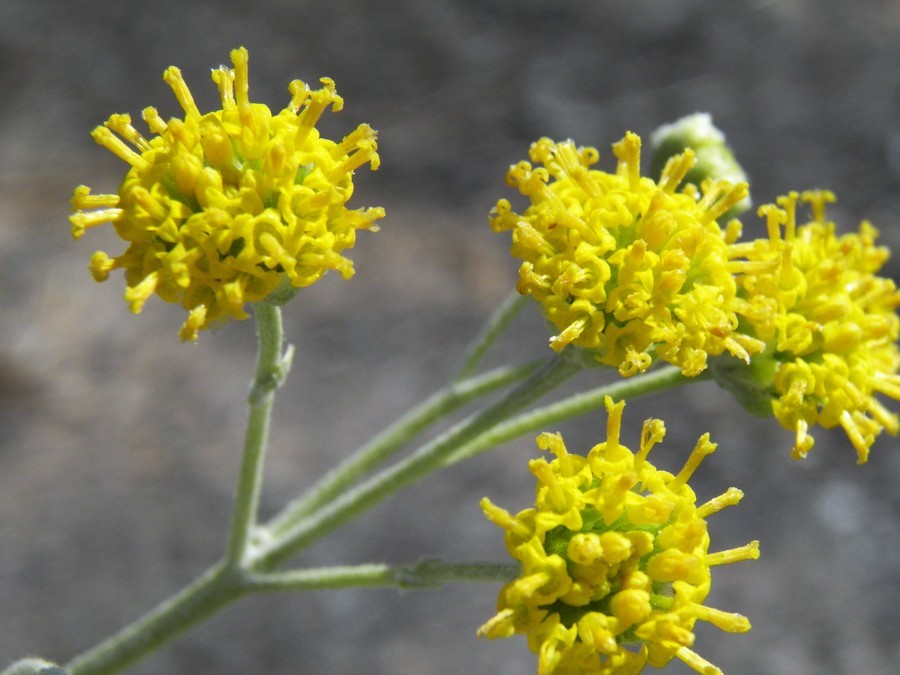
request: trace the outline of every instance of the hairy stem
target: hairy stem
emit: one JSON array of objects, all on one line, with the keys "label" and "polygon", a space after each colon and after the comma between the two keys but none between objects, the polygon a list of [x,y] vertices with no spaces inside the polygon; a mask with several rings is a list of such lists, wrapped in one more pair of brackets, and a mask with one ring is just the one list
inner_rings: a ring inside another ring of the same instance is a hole
[{"label": "hairy stem", "polygon": [[484,356],[490,347],[505,330],[528,301],[528,297],[521,295],[517,292],[513,292],[498,306],[487,320],[479,333],[466,350],[454,380],[460,381],[474,374]]},{"label": "hairy stem", "polygon": [[286,376],[290,366],[292,349],[282,355],[283,337],[281,314],[279,307],[262,302],[254,306],[259,342],[256,370],[248,400],[248,425],[245,437],[243,456],[227,548],[223,559],[192,583],[148,613],[98,645],[71,660],[65,667],[73,675],[102,675],[117,672],[145,656],[251,590],[242,567],[246,557],[251,534],[256,524],[262,470],[271,411],[276,391]]},{"label": "hairy stem", "polygon": [[552,404],[528,411],[506,420],[492,427],[446,458],[445,464],[455,464],[529,433],[545,430],[553,425],[602,407],[605,397],[609,396],[616,400],[632,400],[645,395],[662,391],[692,382],[709,379],[703,375],[692,378],[684,377],[676,366],[665,366],[644,374],[600,386],[588,391],[575,394]]},{"label": "hairy stem", "polygon": [[293,352],[291,348],[283,355],[282,348],[284,340],[280,308],[262,301],[254,306],[259,348],[255,375],[248,398],[248,420],[242,462],[225,559],[231,565],[241,565],[246,553],[251,534],[256,524],[257,514],[269,424],[276,391],[287,375]]},{"label": "hairy stem", "polygon": [[531,375],[539,367],[539,362],[531,362],[518,366],[500,367],[479,376],[452,383],[437,392],[415,407],[368,442],[330,471],[306,492],[289,504],[267,524],[268,533],[272,536],[283,534],[300,520],[334,499],[374,467],[387,460],[418,434],[433,424],[472,401]]},{"label": "hairy stem", "polygon": [[352,587],[394,587],[406,589],[435,588],[451,582],[508,582],[519,573],[519,565],[507,563],[448,563],[437,560],[426,560],[412,565],[394,566],[383,564],[373,564],[292,570],[268,573],[251,574],[246,582],[254,591],[309,590],[319,590]]},{"label": "hairy stem", "polygon": [[231,575],[227,566],[220,564],[213,567],[178,593],[160,604],[144,616],[93,648],[76,657],[64,666],[70,675],[104,675],[117,672],[142,658],[238,598],[247,591],[238,576]]},{"label": "hairy stem", "polygon": [[354,488],[343,493],[330,503],[278,536],[268,536],[254,553],[253,568],[260,570],[272,569],[318,539],[368,510],[390,495],[418,480],[443,465],[445,460],[466,443],[528,405],[559,385],[580,369],[578,364],[553,356],[544,366],[498,401],[463,421],[401,461],[371,477]]}]

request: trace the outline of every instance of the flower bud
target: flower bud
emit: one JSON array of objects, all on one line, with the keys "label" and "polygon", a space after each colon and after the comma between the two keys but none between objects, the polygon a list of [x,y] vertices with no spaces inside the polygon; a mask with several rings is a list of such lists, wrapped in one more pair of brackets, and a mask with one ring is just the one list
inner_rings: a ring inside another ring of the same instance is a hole
[{"label": "flower bud", "polygon": [[29,657],[20,660],[13,664],[3,671],[0,675],[69,675],[66,671],[55,664],[38,657]]},{"label": "flower bud", "polygon": [[[650,168],[650,176],[660,176],[669,159],[682,153],[689,148],[695,153],[696,162],[682,180],[700,186],[705,179],[722,180],[735,184],[748,181],[746,174],[735,158],[722,131],[715,127],[710,114],[698,112],[681,118],[672,123],[661,126],[651,136],[651,144],[653,151]],[[749,194],[726,213],[726,217],[735,216],[749,209],[751,205]]]}]

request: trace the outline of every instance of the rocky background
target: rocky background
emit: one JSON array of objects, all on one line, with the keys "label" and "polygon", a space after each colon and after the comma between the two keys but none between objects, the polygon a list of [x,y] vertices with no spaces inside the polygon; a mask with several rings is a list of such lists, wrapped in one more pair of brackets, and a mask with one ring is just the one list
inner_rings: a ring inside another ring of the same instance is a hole
[{"label": "rocky background", "polygon": [[[611,168],[609,145],[629,129],[646,136],[659,125],[696,110],[712,112],[750,175],[757,205],[793,188],[829,187],[839,195],[832,217],[846,229],[869,217],[896,251],[900,242],[900,3],[895,0],[616,1],[482,0],[145,2],[3,0],[0,8],[0,666],[32,652],[63,662],[133,619],[204,570],[222,552],[244,423],[244,399],[255,347],[251,321],[233,325],[191,346],[177,342],[181,310],[152,301],[139,318],[126,311],[119,277],[97,286],[84,269],[93,250],[120,251],[109,227],[73,244],[66,219],[71,189],[79,183],[114,191],[125,165],[91,142],[88,131],[110,114],[156,105],[165,118],[179,111],[160,74],[170,63],[180,65],[203,111],[218,101],[207,73],[240,44],[251,50],[251,97],[280,109],[290,80],[333,76],[347,106],[323,125],[335,137],[365,120],[380,130],[381,171],[358,174],[355,205],[383,204],[389,212],[379,235],[362,234],[353,254],[359,272],[350,284],[332,277],[303,292],[286,311],[288,335],[298,348],[293,375],[277,402],[263,508],[270,514],[366,438],[444,382],[485,315],[508,293],[516,274],[506,238],[489,232],[485,215],[499,196],[510,196],[503,173],[542,134],[597,146]],[[773,420],[753,420],[709,383],[632,404],[626,410],[627,437],[635,442],[644,416],[664,417],[670,434],[655,461],[677,467],[700,434],[708,430],[721,447],[695,477],[701,500],[737,484],[748,494],[742,504],[710,521],[715,549],[761,539],[763,559],[718,571],[709,604],[749,615],[755,629],[739,637],[700,628],[695,648],[730,673],[890,673],[898,662],[900,532],[898,439],[881,437],[863,468],[842,433],[816,432],[816,449],[804,463],[788,459],[791,436]],[[361,590],[259,597],[243,601],[134,668],[133,673],[401,673],[533,673],[535,661],[522,640],[476,641],[475,628],[492,614],[497,588],[492,584],[416,592]],[[500,532],[482,518],[477,501],[485,494],[511,510],[526,507],[534,486],[524,460],[537,454],[531,439],[433,476],[305,553],[297,563],[409,562],[429,555],[454,560],[505,559]],[[493,356],[493,362],[545,353],[546,330],[532,309]],[[600,412],[560,427],[571,447],[586,450],[601,438],[606,418]],[[761,220],[748,215],[746,230],[761,231]],[[885,272],[898,278],[898,257]],[[595,372],[574,384],[589,387]]]}]

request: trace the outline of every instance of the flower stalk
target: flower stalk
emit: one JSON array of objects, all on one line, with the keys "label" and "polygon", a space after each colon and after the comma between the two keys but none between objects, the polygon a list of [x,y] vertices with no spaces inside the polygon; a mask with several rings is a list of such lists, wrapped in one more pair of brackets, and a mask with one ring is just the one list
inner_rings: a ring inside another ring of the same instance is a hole
[{"label": "flower stalk", "polygon": [[580,366],[566,359],[551,357],[542,367],[496,402],[459,423],[443,434],[421,447],[411,455],[347,491],[313,514],[278,536],[264,536],[250,564],[256,570],[271,570],[317,540],[363,513],[392,494],[418,480],[443,465],[446,458],[472,439],[530,404],[563,383],[580,370]]},{"label": "flower stalk", "polygon": [[526,296],[513,292],[494,311],[483,326],[481,331],[467,349],[463,357],[454,381],[458,382],[475,374],[479,365],[489,348],[508,327],[511,321],[517,316],[528,300]]},{"label": "flower stalk", "polygon": [[330,471],[305,493],[289,504],[265,526],[269,535],[276,536],[284,533],[303,518],[332,501],[367,472],[393,455],[412,439],[429,427],[470,402],[510,385],[534,373],[540,362],[534,361],[520,365],[500,367],[482,375],[452,382],[415,407]]},{"label": "flower stalk", "polygon": [[226,552],[222,560],[177,594],[137,621],[94,648],[72,660],[66,667],[72,675],[97,675],[116,672],[144,656],[251,590],[246,582],[243,567],[256,521],[269,424],[276,391],[288,374],[293,354],[292,346],[283,352],[284,337],[280,307],[263,302],[255,305],[254,309],[258,339],[258,354],[255,374],[248,399],[248,420],[242,461]]},{"label": "flower stalk", "polygon": [[247,591],[238,575],[226,565],[219,563],[208,570],[192,583],[136,621],[93,648],[74,658],[64,666],[69,675],[105,675],[118,672],[147,655],[232,602]]},{"label": "flower stalk", "polygon": [[254,310],[256,322],[259,348],[255,375],[248,398],[248,420],[242,461],[226,556],[228,564],[238,566],[242,564],[256,522],[269,425],[276,392],[288,375],[293,355],[292,345],[282,354],[284,340],[281,309],[263,301],[255,306]]},{"label": "flower stalk", "polygon": [[456,464],[502,444],[592,411],[600,409],[607,397],[615,401],[634,400],[643,396],[691,383],[710,379],[705,373],[693,378],[686,378],[678,367],[664,366],[638,376],[605,384],[584,392],[579,392],[554,403],[516,415],[494,426],[460,448],[446,459],[446,464]]},{"label": "flower stalk", "polygon": [[355,587],[394,587],[402,589],[434,588],[453,582],[507,583],[519,573],[519,565],[509,563],[448,563],[437,560],[425,560],[411,565],[395,566],[384,564],[370,564],[293,570],[249,575],[246,584],[254,591],[280,591],[319,590]]}]

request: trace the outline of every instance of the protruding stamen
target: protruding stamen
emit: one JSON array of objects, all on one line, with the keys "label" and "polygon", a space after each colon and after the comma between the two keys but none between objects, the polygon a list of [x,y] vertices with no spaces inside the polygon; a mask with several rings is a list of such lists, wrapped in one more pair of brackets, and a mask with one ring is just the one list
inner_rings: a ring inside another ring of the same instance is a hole
[{"label": "protruding stamen", "polygon": [[118,195],[106,194],[91,194],[91,190],[88,186],[80,185],[74,190],[70,203],[73,209],[81,210],[117,206],[120,200]]},{"label": "protruding stamen", "polygon": [[677,657],[694,670],[702,675],[723,675],[723,671],[708,661],[692,650],[687,647],[681,646],[675,653]]},{"label": "protruding stamen", "polygon": [[142,118],[154,134],[161,135],[166,131],[167,127],[165,122],[159,114],[156,108],[151,106],[146,108],[142,111]]},{"label": "protruding stamen", "polygon": [[758,559],[760,554],[759,547],[759,541],[755,540],[741,547],[712,553],[706,555],[706,561],[709,566],[714,566],[726,564],[730,564],[746,560],[753,560]]},{"label": "protruding stamen", "polygon": [[772,243],[776,243],[781,240],[780,225],[786,222],[787,216],[785,212],[773,204],[764,204],[758,208],[758,216],[766,218],[768,237]]},{"label": "protruding stamen", "polygon": [[582,155],[571,140],[552,146],[551,156],[554,161],[553,165],[558,169],[560,176],[567,177],[580,187],[591,198],[601,196],[604,192],[602,188],[590,175]]},{"label": "protruding stamen", "polygon": [[234,92],[236,103],[242,123],[246,126],[250,124],[251,116],[251,108],[249,98],[249,56],[247,50],[243,47],[231,51],[231,58],[234,68]]},{"label": "protruding stamen", "polygon": [[334,147],[330,152],[331,156],[336,159],[344,155],[350,154],[353,150],[359,148],[361,141],[375,141],[377,138],[377,133],[369,124],[360,124],[355,130],[343,138],[341,142]]},{"label": "protruding stamen", "polygon": [[826,222],[825,217],[826,204],[835,202],[836,198],[833,192],[826,190],[809,190],[801,193],[801,199],[811,205],[812,217],[813,221],[822,223]]},{"label": "protruding stamen", "polygon": [[622,418],[625,405],[625,401],[614,402],[610,396],[606,396],[604,400],[604,404],[608,414],[606,442],[605,446],[607,457],[613,457],[619,448],[619,444]]},{"label": "protruding stamen", "polygon": [[617,520],[624,510],[624,497],[639,481],[638,475],[634,472],[626,472],[615,479],[608,488],[603,507],[601,510],[605,523],[610,525]]},{"label": "protruding stamen", "polygon": [[133,144],[139,151],[144,152],[150,148],[150,146],[146,139],[132,126],[131,120],[131,116],[127,114],[113,114],[104,124],[105,126],[118,134],[127,141]]},{"label": "protruding stamen", "polygon": [[636,471],[640,472],[642,465],[652,448],[664,439],[666,432],[665,424],[662,420],[650,418],[643,423],[640,441],[640,447],[638,452],[635,457],[634,467]]},{"label": "protruding stamen", "polygon": [[871,398],[868,404],[868,412],[874,420],[884,428],[890,435],[897,435],[900,430],[900,417],[886,408],[875,398]]},{"label": "protruding stamen", "polygon": [[163,79],[172,89],[175,96],[187,117],[200,118],[200,112],[194,101],[191,93],[183,77],[180,69],[175,66],[171,66],[164,71]]},{"label": "protruding stamen", "polygon": [[149,163],[140,155],[131,148],[120,138],[113,133],[110,129],[101,126],[94,129],[91,135],[95,142],[105,147],[118,157],[139,170],[145,170],[149,167]]},{"label": "protruding stamen", "polygon": [[900,374],[877,371],[872,377],[871,382],[874,389],[894,399],[900,399]]},{"label": "protruding stamen", "polygon": [[735,206],[749,196],[749,185],[745,182],[736,184],[732,187],[722,196],[715,201],[706,212],[705,217],[715,221]]},{"label": "protruding stamen", "polygon": [[357,142],[357,149],[354,153],[347,155],[345,159],[335,166],[329,174],[329,179],[336,182],[346,175],[370,161],[375,160],[376,166],[378,156],[375,150],[377,146],[373,139],[364,139]]},{"label": "protruding stamen", "polygon": [[95,227],[107,223],[117,221],[123,213],[122,209],[116,208],[111,208],[87,212],[80,211],[69,216],[70,223],[72,224],[71,234],[74,239],[80,239],[88,228]]},{"label": "protruding stamen", "polygon": [[221,66],[211,71],[211,77],[213,81],[217,86],[224,111],[235,107],[234,86],[234,72],[225,66]]},{"label": "protruding stamen", "polygon": [[705,457],[713,453],[717,449],[717,444],[711,442],[707,432],[698,441],[683,468],[672,480],[669,484],[669,488],[676,492],[687,482],[702,462]]},{"label": "protruding stamen", "polygon": [[697,604],[692,607],[698,619],[711,623],[721,630],[731,633],[741,633],[749,631],[751,627],[749,620],[744,616],[738,613],[727,612],[711,607]]},{"label": "protruding stamen", "polygon": [[508,608],[499,612],[480,627],[477,629],[477,636],[492,639],[500,637],[505,638],[511,637],[515,632],[515,628],[513,621],[515,610]]},{"label": "protruding stamen", "polygon": [[795,190],[785,195],[778,198],[777,202],[784,210],[786,219],[785,222],[785,239],[788,243],[794,240],[796,231],[796,205],[799,195]]},{"label": "protruding stamen", "polygon": [[660,189],[665,192],[670,193],[674,192],[681,183],[695,162],[695,153],[688,147],[683,153],[670,157],[667,162],[663,170],[658,184]]},{"label": "protruding stamen", "polygon": [[328,105],[332,104],[332,111],[337,112],[343,107],[343,99],[337,94],[334,82],[329,78],[321,78],[320,82],[324,85],[321,89],[309,92],[305,107],[299,115],[299,121],[301,128],[306,131],[298,133],[297,140],[298,145],[304,140],[308,131],[312,129]]},{"label": "protruding stamen", "polygon": [[697,508],[697,516],[704,519],[730,506],[736,505],[740,502],[744,495],[743,491],[734,487],[730,487],[726,492],[710,500]]},{"label": "protruding stamen", "polygon": [[613,150],[615,155],[619,161],[619,171],[623,173],[627,176],[629,183],[629,189],[635,191],[638,189],[640,181],[640,161],[641,141],[640,137],[631,132],[627,132],[624,138],[613,145]]},{"label": "protruding stamen", "polygon": [[583,333],[589,322],[589,318],[581,317],[572,322],[562,331],[557,335],[550,338],[549,345],[556,353],[560,352],[573,341],[579,337]]},{"label": "protruding stamen", "polygon": [[306,104],[310,94],[310,88],[306,83],[300,80],[294,80],[289,83],[288,89],[291,96],[291,100],[289,104],[289,109],[296,114],[299,113],[300,109]]},{"label": "protruding stamen", "polygon": [[515,518],[506,510],[493,504],[486,496],[480,502],[480,506],[484,512],[487,519],[496,525],[512,533],[522,536],[530,536],[530,530]]},{"label": "protruding stamen", "polygon": [[857,418],[847,410],[842,410],[839,420],[841,425],[856,450],[858,456],[857,463],[862,464],[867,462],[870,447],[874,441],[874,436],[870,434],[864,434]]}]

